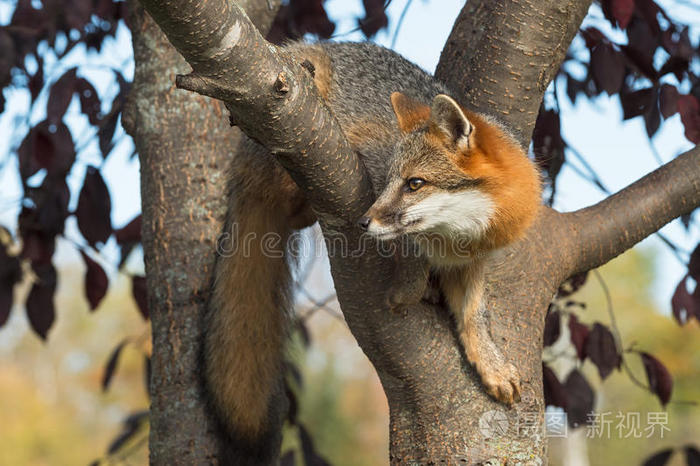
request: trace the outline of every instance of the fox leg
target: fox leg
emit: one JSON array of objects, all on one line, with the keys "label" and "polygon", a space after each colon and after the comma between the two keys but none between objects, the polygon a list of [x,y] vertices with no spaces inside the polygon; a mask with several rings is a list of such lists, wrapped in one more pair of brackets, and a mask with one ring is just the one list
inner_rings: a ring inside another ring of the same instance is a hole
[{"label": "fox leg", "polygon": [[487,309],[483,301],[484,289],[484,278],[483,265],[477,261],[465,267],[453,268],[440,273],[441,287],[450,309],[455,317],[459,338],[464,348],[467,358],[475,367],[488,394],[497,400],[509,405],[520,400],[520,380],[518,370],[508,362],[493,341],[490,334]]}]

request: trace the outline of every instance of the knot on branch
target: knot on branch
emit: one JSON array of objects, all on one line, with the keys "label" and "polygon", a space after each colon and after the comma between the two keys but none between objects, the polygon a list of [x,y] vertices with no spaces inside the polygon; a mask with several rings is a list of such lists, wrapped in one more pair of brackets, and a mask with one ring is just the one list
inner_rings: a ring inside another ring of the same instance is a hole
[{"label": "knot on branch", "polygon": [[186,75],[176,75],[175,83],[177,88],[187,90],[211,97],[222,99],[223,96],[224,88],[211,79],[193,72]]},{"label": "knot on branch", "polygon": [[289,85],[286,72],[282,71],[278,75],[276,80],[274,84],[274,89],[278,94],[282,95],[286,94],[289,90]]}]

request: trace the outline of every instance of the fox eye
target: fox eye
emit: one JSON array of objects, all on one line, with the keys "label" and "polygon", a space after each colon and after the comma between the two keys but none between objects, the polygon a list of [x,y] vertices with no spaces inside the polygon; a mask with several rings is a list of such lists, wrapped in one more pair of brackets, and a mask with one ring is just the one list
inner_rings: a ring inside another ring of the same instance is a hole
[{"label": "fox eye", "polygon": [[408,179],[407,184],[407,188],[411,191],[416,191],[422,187],[426,182],[426,181],[420,178],[415,177],[413,178]]}]

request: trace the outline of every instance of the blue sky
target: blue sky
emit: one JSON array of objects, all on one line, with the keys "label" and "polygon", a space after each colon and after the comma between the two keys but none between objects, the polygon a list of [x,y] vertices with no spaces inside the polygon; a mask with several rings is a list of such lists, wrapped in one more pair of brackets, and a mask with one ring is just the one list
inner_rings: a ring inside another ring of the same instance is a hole
[{"label": "blue sky", "polygon": [[[614,192],[641,177],[658,166],[648,142],[641,117],[622,123],[617,98],[600,97],[591,102],[581,98],[575,107],[571,106],[567,97],[563,94],[559,100],[564,112],[563,131],[566,140],[587,158],[605,184]],[[396,39],[396,50],[428,71],[433,72],[453,23],[464,2],[457,0],[412,0]],[[14,228],[20,193],[13,157],[9,157],[9,149],[19,143],[10,138],[13,126],[26,124],[19,116],[25,115],[29,104],[27,92],[6,91],[7,107],[0,119],[0,224]],[[80,50],[71,53],[68,62],[57,66],[47,59],[47,65],[54,68],[47,76],[54,81],[66,67],[90,61],[92,65],[80,69],[96,86],[101,96],[112,96],[115,90],[109,67],[120,68],[129,80],[133,73],[133,63],[129,60],[131,47],[128,31],[121,27],[116,40],[108,42],[99,57]],[[138,160],[129,158],[134,146],[126,139],[106,161],[103,173],[112,195],[114,225],[120,227],[136,215],[140,208],[138,176]],[[84,146],[69,181],[72,190],[77,193],[87,165],[102,163],[96,141],[91,140],[93,131],[79,113],[78,102],[74,99],[69,112],[68,122],[77,146]],[[566,165],[558,181],[557,210],[573,210],[600,201],[605,196]],[[670,311],[669,301],[675,286],[684,273],[684,268],[655,237],[644,241],[642,247],[652,247],[659,253],[657,280],[653,294],[661,310]],[[355,18],[363,15],[361,1],[328,0],[327,8],[332,19],[336,20],[338,40],[362,40],[361,33],[342,34],[355,28]],[[664,123],[653,144],[661,158],[666,161],[692,146],[684,137],[681,123],[677,115]],[[662,230],[667,236],[687,250],[700,241],[700,229],[696,224],[688,234],[676,220]],[[377,42],[386,46],[391,46],[398,18],[406,5],[406,0],[394,0],[389,7],[389,32],[379,32]],[[660,1],[670,15],[698,24],[700,20],[700,9],[680,6],[668,7],[672,0]],[[65,246],[59,246],[59,262],[79,260],[77,253]],[[7,1],[0,4],[0,24],[7,24],[11,10]],[[108,260],[117,258],[117,250],[112,241],[103,253]],[[80,241],[73,219],[67,230],[67,236]],[[30,122],[36,122],[45,118],[41,112],[33,112]],[[692,36],[697,37],[698,31],[696,27]]]}]

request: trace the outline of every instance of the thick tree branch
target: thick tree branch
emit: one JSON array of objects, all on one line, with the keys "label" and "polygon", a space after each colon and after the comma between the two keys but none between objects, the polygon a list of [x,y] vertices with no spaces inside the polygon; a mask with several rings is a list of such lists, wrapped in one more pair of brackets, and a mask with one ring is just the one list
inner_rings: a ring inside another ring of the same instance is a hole
[{"label": "thick tree branch", "polygon": [[539,1],[469,1],[461,11],[443,51],[436,72],[436,76],[461,95],[463,102],[470,105],[475,110],[498,117],[509,125],[524,146],[529,144],[543,94],[550,82],[556,74],[570,44],[591,4],[591,0]]},{"label": "thick tree branch", "polygon": [[568,228],[568,236],[566,240],[576,252],[570,259],[568,266],[570,275],[589,270],[604,264],[633,246],[638,242],[657,231],[668,222],[700,206],[700,147],[695,147],[617,193],[594,205],[565,215],[565,224]]},{"label": "thick tree branch", "polygon": [[340,127],[325,106],[319,105],[319,97],[309,73],[289,56],[266,41],[235,2],[220,0],[206,2],[141,0],[143,4],[173,44],[193,68],[193,75],[178,78],[179,86],[225,101],[237,124],[252,138],[261,141],[285,166],[299,186],[303,187],[322,225],[337,229],[354,223],[372,202],[369,178],[357,157],[350,149]]}]

